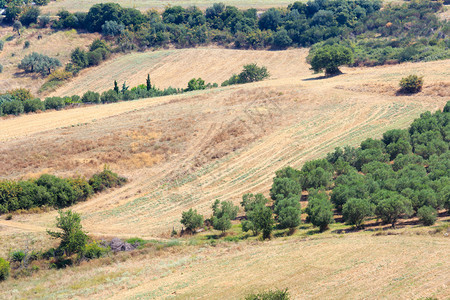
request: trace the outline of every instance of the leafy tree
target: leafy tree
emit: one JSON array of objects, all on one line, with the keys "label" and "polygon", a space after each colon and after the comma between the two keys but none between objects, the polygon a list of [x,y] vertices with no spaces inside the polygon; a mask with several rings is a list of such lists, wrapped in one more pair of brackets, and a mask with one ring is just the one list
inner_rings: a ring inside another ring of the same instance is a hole
[{"label": "leafy tree", "polygon": [[243,70],[238,76],[239,78],[239,83],[247,83],[251,82],[260,81],[270,76],[268,72],[266,67],[262,66],[263,67],[258,67],[256,63],[251,63],[253,64],[244,65]]},{"label": "leafy tree", "polygon": [[307,221],[311,222],[315,226],[319,227],[320,231],[322,232],[328,229],[329,224],[334,223],[333,214],[333,206],[324,192],[311,191],[308,201],[308,205],[306,209],[307,217]]},{"label": "leafy tree", "polygon": [[6,102],[5,102],[1,104],[2,110],[4,114],[16,115],[20,115],[21,114],[24,112],[24,106],[22,102],[17,100],[12,100],[14,101]]},{"label": "leafy tree", "polygon": [[291,45],[292,43],[292,39],[290,38],[286,29],[280,29],[282,30],[278,30],[273,36],[273,44],[275,47],[276,48],[281,49],[285,49]]},{"label": "leafy tree", "polygon": [[433,225],[436,221],[437,217],[437,210],[430,206],[424,206],[418,209],[417,215],[419,219],[425,226],[429,226]]},{"label": "leafy tree", "polygon": [[343,209],[343,215],[344,219],[348,224],[352,225],[356,225],[357,228],[361,227],[365,218],[370,217],[373,213],[373,208],[371,203],[366,199],[351,198],[344,204]]},{"label": "leafy tree", "polygon": [[48,205],[53,205],[57,207],[62,208],[67,207],[74,204],[77,200],[76,193],[72,187],[66,179],[60,178],[52,175],[46,174],[42,174],[35,183],[39,186],[42,186],[46,188],[51,198],[48,201]]},{"label": "leafy tree", "polygon": [[8,91],[8,94],[11,96],[12,100],[16,100],[24,102],[24,101],[29,100],[34,98],[34,97],[29,89],[21,88],[17,88],[19,89],[15,89]]},{"label": "leafy tree", "polygon": [[114,90],[109,90],[102,93],[100,98],[102,103],[111,103],[120,101],[118,93]]},{"label": "leafy tree", "polygon": [[60,61],[57,59],[33,52],[33,53],[24,57],[21,62],[18,66],[18,68],[22,69],[26,72],[37,72],[43,75],[47,75],[51,73],[55,69],[61,65]]},{"label": "leafy tree", "polygon": [[212,206],[213,214],[212,218],[212,222],[214,229],[220,230],[223,232],[231,228],[231,220],[236,218],[238,210],[239,210],[238,206],[234,206],[231,201],[225,201],[221,202],[217,199]]},{"label": "leafy tree", "polygon": [[311,161],[305,163],[302,168],[301,171],[300,183],[301,183],[303,189],[313,188],[316,189],[322,187],[327,188],[331,181],[333,173],[333,167],[327,160],[323,159]]},{"label": "leafy tree", "polygon": [[183,224],[189,231],[194,232],[197,228],[202,226],[203,224],[203,216],[197,213],[197,211],[192,209],[188,209],[190,211],[182,212],[181,224]]},{"label": "leafy tree", "polygon": [[28,26],[33,23],[37,23],[37,20],[40,14],[40,10],[39,8],[34,6],[35,7],[30,7],[23,11],[20,17],[20,21],[23,25]]},{"label": "leafy tree", "polygon": [[300,200],[298,196],[290,196],[292,197],[282,199],[277,201],[275,205],[275,209],[274,210],[278,217],[279,226],[283,229],[286,228],[290,228],[291,230],[300,225],[301,221],[300,217],[301,213],[301,209],[299,200]]},{"label": "leafy tree", "polygon": [[389,196],[385,199],[380,201],[376,207],[375,214],[386,223],[390,223],[394,227],[398,219],[402,216],[408,216],[412,213],[412,209],[410,200],[398,194]]},{"label": "leafy tree", "polygon": [[15,21],[19,16],[21,12],[21,8],[19,6],[15,5],[8,5],[8,6],[5,11],[5,21],[11,23]]},{"label": "leafy tree", "polygon": [[241,205],[244,209],[246,213],[252,210],[257,206],[259,205],[263,205],[263,206],[268,202],[267,198],[265,198],[263,194],[252,194],[248,193],[243,195]]},{"label": "leafy tree", "polygon": [[228,216],[227,215],[223,215],[221,218],[213,217],[212,220],[213,228],[217,230],[221,230],[223,233],[227,230],[231,228],[232,225],[230,220]]},{"label": "leafy tree", "polygon": [[114,80],[114,89],[113,89],[116,94],[119,94],[119,88],[116,80]]},{"label": "leafy tree", "polygon": [[56,220],[56,227],[60,229],[63,232],[47,231],[47,232],[51,237],[57,239],[61,239],[61,242],[58,248],[64,251],[67,256],[77,253],[83,253],[87,240],[87,234],[82,230],[81,219],[79,214],[69,210],[65,212],[59,210],[59,216]]},{"label": "leafy tree", "polygon": [[206,89],[205,81],[200,78],[196,79],[197,78],[193,78],[188,82],[188,86],[185,90],[185,91],[189,91],[200,90]]},{"label": "leafy tree", "polygon": [[302,190],[302,189],[299,183],[291,179],[287,178],[279,178],[275,177],[273,180],[273,184],[270,193],[271,198],[275,200],[275,199],[282,198],[287,198],[291,196],[295,196],[300,194]]},{"label": "leafy tree", "polygon": [[44,101],[43,103],[40,99],[36,98],[37,99],[30,99],[23,102],[24,108],[24,112],[28,113],[31,112],[41,111],[45,110],[45,108]]},{"label": "leafy tree", "polygon": [[352,64],[353,58],[353,53],[351,49],[344,46],[338,45],[325,45],[317,50],[314,54],[311,60],[311,65],[312,69],[317,73],[325,69],[325,75],[328,76],[340,74],[339,66]]},{"label": "leafy tree", "polygon": [[267,239],[270,238],[271,233],[273,229],[274,219],[273,221],[272,211],[269,207],[258,205],[249,213],[249,219],[252,223],[254,227],[257,232],[262,231],[263,235],[263,239]]}]

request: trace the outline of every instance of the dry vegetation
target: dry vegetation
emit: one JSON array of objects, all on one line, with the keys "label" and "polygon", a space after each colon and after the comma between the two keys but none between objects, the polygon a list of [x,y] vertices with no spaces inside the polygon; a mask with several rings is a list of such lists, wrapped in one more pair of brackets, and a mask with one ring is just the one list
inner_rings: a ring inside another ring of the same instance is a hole
[{"label": "dry vegetation", "polygon": [[[5,42],[3,51],[0,52],[0,62],[3,66],[3,71],[0,75],[0,93],[16,88],[25,87],[29,88],[35,95],[46,79],[37,74],[27,74],[16,67],[25,56],[35,51],[60,60],[63,66],[70,61],[70,53],[77,47],[85,47],[92,43],[94,39],[100,36],[97,34],[78,34],[75,30],[55,32],[49,29],[27,29],[22,32],[20,38],[12,29],[12,27],[2,27],[0,30],[0,39],[4,40],[9,36],[14,36],[14,40]],[[25,40],[30,42],[29,48],[24,49]],[[39,40],[38,36],[43,36]],[[45,49],[44,53],[41,49]]]},{"label": "dry vegetation", "polygon": [[[450,61],[408,64],[372,68],[344,69],[344,75],[326,79],[313,75],[304,62],[306,51],[267,52],[208,49],[191,49],[135,54],[122,57],[82,74],[76,79],[100,90],[109,88],[100,81],[107,74],[131,61],[135,61],[132,69],[122,71],[129,84],[141,83],[149,70],[156,85],[184,86],[192,76],[219,82],[240,69],[243,64],[255,61],[265,65],[273,76],[263,82],[158,98],[27,115],[0,120],[0,178],[28,178],[46,172],[67,176],[78,174],[87,176],[109,164],[113,170],[128,177],[132,182],[72,208],[83,215],[83,226],[93,235],[150,238],[166,236],[173,226],[178,230],[181,212],[192,207],[209,216],[211,203],[217,198],[238,203],[244,192],[268,192],[275,170],[287,165],[298,167],[308,160],[321,157],[337,146],[358,144],[367,137],[377,138],[388,129],[405,127],[423,111],[441,109],[450,98],[448,93]],[[448,263],[444,258],[449,248],[449,238],[441,235],[412,236],[408,235],[375,237],[368,233],[338,235],[329,233],[312,239],[281,239],[265,243],[248,242],[207,247],[176,247],[164,252],[149,252],[138,257],[115,262],[111,258],[63,271],[41,271],[27,282],[13,280],[0,285],[6,297],[76,297],[87,298],[134,297],[143,299],[176,296],[183,298],[241,297],[249,292],[270,287],[288,287],[297,298],[394,298],[448,297]],[[55,211],[41,214],[15,215],[13,221],[0,221],[1,254],[6,253],[11,245],[23,245],[32,237],[39,246],[46,241],[43,230],[52,226],[56,215]],[[397,96],[390,88],[396,89],[400,78],[413,73],[424,76],[426,86],[422,92],[413,96]],[[63,95],[75,88],[74,81],[56,92]],[[149,58],[138,65],[143,56]],[[243,288],[235,288],[247,282]]]}]

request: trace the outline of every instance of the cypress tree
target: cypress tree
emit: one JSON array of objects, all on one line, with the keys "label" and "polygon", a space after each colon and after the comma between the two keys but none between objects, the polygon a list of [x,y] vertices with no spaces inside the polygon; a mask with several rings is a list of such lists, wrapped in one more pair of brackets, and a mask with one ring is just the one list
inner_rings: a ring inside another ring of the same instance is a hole
[{"label": "cypress tree", "polygon": [[148,92],[151,88],[151,83],[149,74],[148,74],[146,83],[147,89]]},{"label": "cypress tree", "polygon": [[118,95],[119,93],[119,89],[116,79],[114,82],[114,90]]}]

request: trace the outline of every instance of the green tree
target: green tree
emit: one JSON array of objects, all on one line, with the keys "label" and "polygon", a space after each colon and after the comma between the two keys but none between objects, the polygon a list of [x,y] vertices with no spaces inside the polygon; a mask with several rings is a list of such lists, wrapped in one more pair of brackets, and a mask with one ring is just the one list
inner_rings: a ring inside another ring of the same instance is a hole
[{"label": "green tree", "polygon": [[267,198],[265,198],[263,194],[252,194],[248,193],[243,195],[242,200],[240,204],[244,208],[245,212],[248,212],[252,210],[258,205],[264,205],[268,202]]},{"label": "green tree", "polygon": [[151,84],[150,77],[149,73],[146,80],[146,87],[147,91],[150,91],[152,87]]},{"label": "green tree", "polygon": [[329,200],[327,195],[323,192],[319,192],[311,191],[308,201],[308,205],[306,209],[307,217],[307,221],[311,222],[315,226],[319,227],[320,231],[322,232],[328,229],[329,224],[334,223],[333,214],[333,205]]},{"label": "green tree", "polygon": [[325,69],[325,75],[328,76],[339,74],[342,72],[338,68],[343,65],[348,65],[352,63],[353,59],[353,53],[351,49],[344,46],[338,45],[326,45],[316,50],[313,56],[310,63],[312,69],[317,73]]},{"label": "green tree", "polygon": [[408,93],[416,93],[420,92],[423,86],[423,77],[419,77],[416,75],[409,75],[409,76],[402,78],[399,84],[401,89],[400,90],[401,92]]},{"label": "green tree", "polygon": [[78,47],[74,49],[71,54],[71,59],[72,63],[82,69],[83,68],[87,67],[89,64],[88,56],[87,55],[86,51],[82,50],[82,49]]},{"label": "green tree", "polygon": [[76,253],[83,253],[87,240],[87,235],[82,229],[81,220],[81,216],[77,213],[76,213],[69,210],[65,212],[59,210],[59,216],[56,220],[56,227],[60,229],[60,232],[51,231],[47,231],[49,235],[53,238],[62,240],[59,246],[59,249],[63,250],[66,255],[69,256]]},{"label": "green tree", "polygon": [[292,195],[298,195],[301,193],[302,189],[299,183],[289,178],[279,178],[275,177],[273,180],[273,184],[271,189],[270,191],[270,195],[272,199],[283,198],[287,198],[291,196]]},{"label": "green tree", "polygon": [[13,30],[17,32],[20,37],[20,31],[22,28],[22,24],[19,20],[15,20],[13,24]]},{"label": "green tree", "polygon": [[392,195],[385,199],[380,201],[376,207],[375,214],[386,223],[390,223],[394,227],[398,219],[402,216],[409,216],[412,212],[412,208],[410,200],[398,194],[396,195]]},{"label": "green tree", "polygon": [[296,227],[300,225],[301,221],[300,217],[301,213],[301,209],[299,200],[300,200],[298,195],[296,196],[291,195],[289,198],[284,198],[276,201],[275,206],[274,212],[278,217],[277,219],[279,223],[279,227],[283,229],[288,228],[292,230]]},{"label": "green tree", "polygon": [[117,93],[115,94],[119,94],[119,88],[116,80],[114,80],[114,91]]},{"label": "green tree", "polygon": [[20,17],[20,21],[23,25],[28,26],[33,23],[37,23],[37,20],[40,14],[40,10],[39,8],[34,6],[35,7],[30,7],[24,10],[21,15]]},{"label": "green tree", "polygon": [[344,204],[343,209],[343,216],[345,221],[350,225],[354,225],[359,229],[363,223],[363,222],[366,217],[370,217],[373,213],[373,208],[371,202],[366,199],[351,198]]},{"label": "green tree", "polygon": [[211,220],[213,225],[214,229],[219,230],[223,232],[231,228],[231,220],[236,218],[238,210],[239,210],[238,206],[234,206],[231,201],[225,201],[221,202],[217,200],[212,204],[213,215]]},{"label": "green tree", "polygon": [[197,228],[202,226],[203,224],[203,216],[197,213],[197,211],[192,209],[188,210],[190,211],[182,212],[181,224],[183,224],[187,229],[193,233],[194,233]]},{"label": "green tree", "polygon": [[436,222],[437,218],[437,210],[430,206],[424,206],[420,208],[419,208],[417,212],[417,215],[420,221],[426,226],[430,226],[434,224]]}]

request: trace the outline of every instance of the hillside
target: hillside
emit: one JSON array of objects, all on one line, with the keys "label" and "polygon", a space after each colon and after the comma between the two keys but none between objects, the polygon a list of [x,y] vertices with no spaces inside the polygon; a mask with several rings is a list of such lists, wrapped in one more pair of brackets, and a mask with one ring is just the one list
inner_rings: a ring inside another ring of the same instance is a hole
[{"label": "hillside", "polygon": [[[88,176],[108,165],[114,170],[130,179],[130,183],[72,207],[83,216],[83,227],[97,237],[118,237],[166,238],[174,226],[178,231],[181,212],[193,207],[208,216],[214,199],[231,200],[237,204],[245,192],[268,192],[275,171],[287,165],[299,167],[308,160],[321,157],[338,146],[358,144],[367,137],[377,138],[388,129],[406,127],[424,111],[441,109],[449,99],[450,60],[366,68],[343,68],[344,74],[326,79],[313,75],[305,61],[306,50],[269,52],[208,49],[189,49],[132,54],[109,61],[96,68],[84,71],[70,83],[54,93],[60,95],[82,92],[81,86],[99,90],[108,89],[114,74],[123,73],[118,81],[125,80],[131,85],[145,82],[145,75],[149,72],[155,85],[184,87],[189,79],[196,77],[219,83],[248,62],[257,62],[268,67],[272,77],[262,82],[188,93],[180,95],[3,118],[0,122],[0,179],[33,178],[45,172],[65,176],[78,174]],[[436,296],[444,298],[449,295],[445,288],[448,263],[442,260],[450,240],[440,235],[411,235],[373,237],[369,232],[353,235],[326,234],[317,238],[278,240],[265,243],[253,242],[221,245],[217,247],[172,248],[166,252],[138,257],[115,263],[102,262],[94,269],[89,264],[64,271],[40,272],[26,288],[19,280],[13,281],[16,290],[10,288],[11,282],[1,283],[0,287],[6,289],[6,297],[45,297],[51,288],[56,296],[68,296],[108,298],[112,295],[119,297],[155,298],[176,295],[182,298],[241,297],[249,292],[270,287],[287,287],[299,298],[355,298],[396,296],[403,298]],[[0,220],[0,256],[5,256],[12,244],[24,247],[32,241],[38,247],[49,241],[44,230],[53,226],[56,210],[44,213],[16,215],[13,221]],[[425,85],[423,91],[413,96],[396,96],[399,79],[410,74],[424,75]],[[262,268],[268,271],[276,267],[280,269],[269,277],[263,276]],[[243,289],[236,289],[236,285],[256,275]],[[398,252],[411,254],[398,259]]]}]

